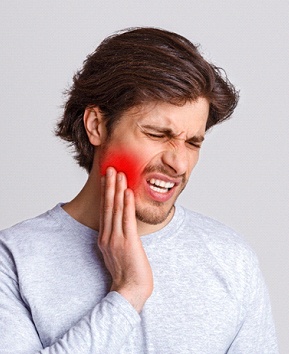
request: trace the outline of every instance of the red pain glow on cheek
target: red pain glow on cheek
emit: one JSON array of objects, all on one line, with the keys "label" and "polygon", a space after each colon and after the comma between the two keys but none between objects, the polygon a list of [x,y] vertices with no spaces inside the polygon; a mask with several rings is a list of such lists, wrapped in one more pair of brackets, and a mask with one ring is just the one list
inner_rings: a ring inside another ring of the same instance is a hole
[{"label": "red pain glow on cheek", "polygon": [[127,183],[129,188],[133,189],[139,184],[140,178],[141,164],[140,157],[127,152],[121,152],[111,151],[107,153],[107,154],[101,164],[101,175],[105,175],[106,171],[108,167],[114,167],[117,172],[121,172],[125,173],[127,179]]}]

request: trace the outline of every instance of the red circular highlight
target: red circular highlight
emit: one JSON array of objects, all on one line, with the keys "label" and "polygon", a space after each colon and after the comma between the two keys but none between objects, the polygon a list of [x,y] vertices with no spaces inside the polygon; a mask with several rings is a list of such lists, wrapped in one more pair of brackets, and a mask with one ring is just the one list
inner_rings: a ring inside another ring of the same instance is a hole
[{"label": "red circular highlight", "polygon": [[109,151],[102,162],[101,167],[101,175],[105,175],[106,171],[108,167],[114,167],[117,172],[122,172],[126,175],[128,187],[133,189],[139,184],[140,176],[140,166],[141,162],[139,157],[127,152],[117,152]]}]

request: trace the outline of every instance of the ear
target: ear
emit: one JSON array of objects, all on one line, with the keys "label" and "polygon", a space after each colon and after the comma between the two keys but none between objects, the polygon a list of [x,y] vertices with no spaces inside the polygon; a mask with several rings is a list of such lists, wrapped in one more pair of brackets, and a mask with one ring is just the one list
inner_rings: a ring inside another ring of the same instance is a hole
[{"label": "ear", "polygon": [[106,136],[106,129],[105,124],[102,113],[100,111],[98,107],[97,106],[95,107],[89,107],[85,110],[83,118],[84,125],[90,142],[92,145],[97,146],[101,145],[104,140],[105,140]]}]

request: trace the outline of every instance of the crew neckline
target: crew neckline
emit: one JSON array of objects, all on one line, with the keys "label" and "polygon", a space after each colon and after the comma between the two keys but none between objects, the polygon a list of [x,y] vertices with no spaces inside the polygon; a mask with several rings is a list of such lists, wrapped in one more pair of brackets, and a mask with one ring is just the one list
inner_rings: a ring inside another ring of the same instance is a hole
[{"label": "crew neckline", "polygon": [[[80,237],[90,241],[95,242],[95,240],[98,236],[98,231],[95,230],[79,222],[67,213],[63,208],[64,202],[60,202],[52,209],[48,213],[60,224],[62,228],[70,229],[72,233]],[[149,242],[153,239],[153,240],[161,238],[165,236],[167,237],[177,231],[183,222],[185,218],[185,211],[183,207],[179,205],[175,205],[174,215],[168,224],[161,229],[152,233],[139,236],[144,243]]]},{"label": "crew neckline", "polygon": [[52,218],[53,217],[56,220],[58,224],[60,224],[62,229],[70,230],[73,234],[77,236],[87,240],[88,241],[95,242],[95,240],[98,235],[98,231],[95,230],[79,222],[71,216],[61,207],[67,203],[61,202],[48,212]]},{"label": "crew neckline", "polygon": [[167,238],[175,234],[180,227],[183,223],[185,219],[185,210],[182,206],[175,204],[175,207],[174,214],[170,222],[161,229],[152,233],[144,235],[141,236],[141,240],[145,243],[149,243],[152,241],[162,238]]}]

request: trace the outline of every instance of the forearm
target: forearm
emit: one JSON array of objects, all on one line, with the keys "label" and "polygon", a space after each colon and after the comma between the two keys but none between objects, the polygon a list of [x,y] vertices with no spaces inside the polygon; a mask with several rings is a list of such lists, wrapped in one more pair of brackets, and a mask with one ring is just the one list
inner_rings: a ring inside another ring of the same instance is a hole
[{"label": "forearm", "polygon": [[[140,317],[131,305],[119,294],[115,292],[111,292],[85,316],[65,333],[62,338],[58,340],[51,346],[44,348],[40,347],[40,340],[32,342],[29,338],[29,344],[25,343],[23,336],[27,332],[25,327],[20,327],[18,321],[11,319],[10,324],[17,327],[15,331],[13,336],[9,330],[9,325],[4,328],[5,323],[1,321],[1,327],[0,353],[27,354],[32,354],[38,348],[36,353],[62,354],[66,354],[113,353],[118,353],[123,344],[131,333],[132,329],[140,323]],[[35,339],[37,334],[35,330]]]}]

